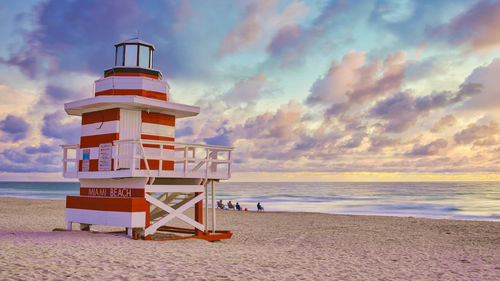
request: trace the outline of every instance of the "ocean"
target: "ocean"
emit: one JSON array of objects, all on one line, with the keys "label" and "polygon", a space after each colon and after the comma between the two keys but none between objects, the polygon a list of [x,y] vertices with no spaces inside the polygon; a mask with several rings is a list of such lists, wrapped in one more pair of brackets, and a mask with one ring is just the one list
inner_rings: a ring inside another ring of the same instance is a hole
[{"label": "ocean", "polygon": [[[261,203],[266,211],[311,212],[342,214],[405,216],[436,218],[465,219],[500,221],[500,182],[324,182],[223,182],[215,184],[216,200],[239,202],[242,207],[255,211],[257,202]],[[0,196],[40,199],[55,199],[64,200],[66,195],[79,195],[79,182],[0,182]]]}]

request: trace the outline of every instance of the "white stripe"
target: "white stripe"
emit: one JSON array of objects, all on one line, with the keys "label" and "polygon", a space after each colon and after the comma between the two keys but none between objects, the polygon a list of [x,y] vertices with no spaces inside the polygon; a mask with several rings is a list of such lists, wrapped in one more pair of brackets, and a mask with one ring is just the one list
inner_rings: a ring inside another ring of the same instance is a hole
[{"label": "white stripe", "polygon": [[204,190],[204,186],[202,185],[147,185],[145,191],[146,192],[203,192]]},{"label": "white stripe", "polygon": [[145,227],[145,212],[124,212],[104,211],[90,210],[78,209],[66,208],[66,221],[70,222],[74,222],[90,224],[101,225],[113,226],[130,227]]},{"label": "white stripe", "polygon": [[108,188],[114,187],[131,188],[145,188],[146,183],[148,179],[146,178],[124,178],[120,179],[80,179],[80,187],[97,188],[97,187]]},{"label": "white stripe", "polygon": [[175,127],[171,126],[156,124],[148,123],[144,123],[143,121],[142,126],[141,133],[144,134],[158,136],[175,138]]},{"label": "white stripe", "polygon": [[110,121],[94,123],[90,124],[82,125],[81,128],[81,136],[87,136],[98,135],[114,133],[118,133],[119,123],[118,119],[113,121]]},{"label": "white stripe", "polygon": [[95,92],[99,92],[112,89],[140,89],[157,92],[163,93],[167,93],[167,82],[160,80],[150,78],[146,77],[120,77],[112,76],[95,81]]}]

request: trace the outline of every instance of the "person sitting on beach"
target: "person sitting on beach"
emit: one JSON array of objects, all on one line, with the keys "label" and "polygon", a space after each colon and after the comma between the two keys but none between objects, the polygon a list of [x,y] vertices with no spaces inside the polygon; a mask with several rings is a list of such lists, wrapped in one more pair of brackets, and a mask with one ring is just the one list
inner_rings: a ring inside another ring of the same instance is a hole
[{"label": "person sitting on beach", "polygon": [[239,202],[237,202],[235,206],[236,208],[236,210],[241,211],[241,205],[240,207]]},{"label": "person sitting on beach", "polygon": [[218,208],[223,210],[224,208],[224,203],[223,205],[222,200],[218,201],[217,200],[217,204]]},{"label": "person sitting on beach", "polygon": [[264,211],[264,209],[262,205],[261,206],[260,202],[258,202],[257,207],[258,211]]},{"label": "person sitting on beach", "polygon": [[229,201],[227,207],[228,205],[228,209],[230,209],[234,210],[234,206],[231,201]]}]

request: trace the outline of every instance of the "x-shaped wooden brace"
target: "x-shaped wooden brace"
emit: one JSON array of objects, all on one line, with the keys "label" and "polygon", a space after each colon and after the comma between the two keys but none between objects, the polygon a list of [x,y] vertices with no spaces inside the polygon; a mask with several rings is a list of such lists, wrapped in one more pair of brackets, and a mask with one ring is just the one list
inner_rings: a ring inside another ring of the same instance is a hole
[{"label": "x-shaped wooden brace", "polygon": [[204,232],[204,225],[197,222],[183,214],[184,211],[195,204],[203,199],[204,195],[203,192],[180,207],[176,209],[174,209],[153,197],[148,194],[145,194],[145,199],[149,202],[164,210],[169,213],[169,214],[152,225],[145,230],[145,236],[149,235],[155,232],[158,228],[174,218],[177,217],[182,220],[200,230]]}]

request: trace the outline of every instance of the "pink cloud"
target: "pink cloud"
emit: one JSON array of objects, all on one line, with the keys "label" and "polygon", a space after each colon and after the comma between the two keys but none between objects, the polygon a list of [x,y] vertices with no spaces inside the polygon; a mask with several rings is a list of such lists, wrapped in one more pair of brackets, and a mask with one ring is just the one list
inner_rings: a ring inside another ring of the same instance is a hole
[{"label": "pink cloud", "polygon": [[372,98],[386,94],[399,89],[404,78],[404,72],[406,68],[406,54],[402,51],[388,55],[384,61],[366,61],[366,53],[351,51],[344,56],[341,65],[334,61],[325,76],[316,80],[311,89],[311,93],[307,99],[307,104],[316,104],[325,102],[330,103],[338,103],[347,101],[350,103],[362,103],[368,98]]},{"label": "pink cloud", "polygon": [[235,52],[241,49],[247,48],[255,45],[259,40],[264,31],[264,23],[268,17],[272,14],[278,1],[276,0],[271,0],[269,1],[253,1],[246,7],[241,21],[236,24],[229,33],[225,35],[219,49],[219,55],[223,55]]},{"label": "pink cloud", "polygon": [[438,154],[440,150],[441,150],[447,147],[448,143],[445,139],[441,138],[436,140],[435,140],[425,145],[415,144],[412,150],[406,155],[417,156],[430,156]]},{"label": "pink cloud", "polygon": [[449,127],[453,126],[457,122],[456,118],[452,115],[446,115],[436,122],[430,130],[431,132],[436,133],[447,127]]},{"label": "pink cloud", "polygon": [[239,81],[227,92],[221,97],[226,103],[234,105],[242,102],[246,102],[253,101],[259,98],[263,89],[268,82],[265,75],[263,73],[259,73],[256,75],[248,79]]},{"label": "pink cloud", "polygon": [[221,56],[256,46],[262,40],[266,34],[266,30],[274,29],[293,24],[299,18],[306,14],[308,9],[306,5],[302,2],[294,1],[279,12],[276,11],[279,0],[269,0],[267,1],[253,1],[246,7],[241,19],[223,38],[218,51],[219,56]]},{"label": "pink cloud", "polygon": [[301,30],[300,26],[295,24],[291,25],[285,26],[278,31],[272,40],[267,47],[266,51],[273,55],[278,55],[283,53],[287,48],[287,47],[292,46],[296,44],[301,35]]}]

